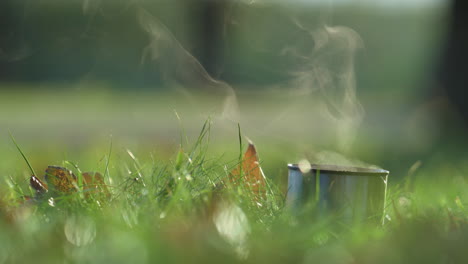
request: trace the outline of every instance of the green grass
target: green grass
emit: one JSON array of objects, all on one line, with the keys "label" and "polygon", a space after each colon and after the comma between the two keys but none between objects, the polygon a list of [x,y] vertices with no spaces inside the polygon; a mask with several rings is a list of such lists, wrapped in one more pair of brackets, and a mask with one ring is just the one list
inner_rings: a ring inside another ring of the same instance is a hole
[{"label": "green grass", "polygon": [[[22,202],[21,195],[33,193],[22,173],[5,178],[7,185],[2,188],[2,203],[0,226],[0,263],[105,263],[152,263],[156,262],[171,263],[197,262],[202,263],[379,263],[463,263],[467,258],[463,243],[468,237],[467,213],[468,183],[465,176],[468,167],[435,157],[429,164],[416,164],[409,172],[405,181],[390,185],[388,197],[387,220],[384,226],[357,223],[350,225],[341,222],[339,218],[316,218],[314,208],[308,208],[299,215],[291,215],[284,207],[284,192],[279,181],[270,180],[266,197],[254,198],[244,187],[230,186],[220,191],[219,184],[238,163],[237,157],[227,162],[224,158],[210,153],[210,140],[211,122],[207,121],[192,144],[181,142],[180,148],[175,150],[169,160],[146,160],[151,154],[139,156],[128,150],[115,150],[109,142],[98,168],[111,188],[112,198],[108,199],[96,195],[86,198],[78,193],[54,198],[53,204],[47,196],[31,201]],[[27,154],[28,146],[18,147],[19,152],[12,149],[10,154],[19,160],[12,165],[27,169],[21,154],[32,160],[36,157]],[[65,161],[61,164],[77,173],[91,170],[75,161]]]}]

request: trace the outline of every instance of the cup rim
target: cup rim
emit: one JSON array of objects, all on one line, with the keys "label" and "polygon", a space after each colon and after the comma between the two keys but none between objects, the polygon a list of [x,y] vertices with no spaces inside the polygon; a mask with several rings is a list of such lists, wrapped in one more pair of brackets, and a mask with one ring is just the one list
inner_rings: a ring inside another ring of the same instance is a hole
[{"label": "cup rim", "polygon": [[[367,168],[348,166],[331,165],[325,164],[310,164],[312,172],[323,172],[333,174],[345,175],[366,176],[387,176],[389,173],[389,171],[383,169],[377,168]],[[300,170],[299,165],[290,163],[287,167],[291,170]]]}]

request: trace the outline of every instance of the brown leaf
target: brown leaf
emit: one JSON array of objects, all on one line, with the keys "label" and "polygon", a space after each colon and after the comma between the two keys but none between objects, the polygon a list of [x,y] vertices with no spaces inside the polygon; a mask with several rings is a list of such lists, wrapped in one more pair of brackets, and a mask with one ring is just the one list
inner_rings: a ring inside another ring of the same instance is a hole
[{"label": "brown leaf", "polygon": [[65,168],[56,166],[49,166],[46,170],[45,179],[48,184],[49,188],[56,192],[63,194],[69,194],[77,191],[76,176],[69,170]]},{"label": "brown leaf", "polygon": [[47,192],[48,190],[48,189],[47,185],[40,180],[40,179],[33,175],[30,178],[30,183],[31,187],[35,190],[37,194],[42,194]]},{"label": "brown leaf", "polygon": [[105,184],[103,176],[100,173],[96,172],[86,172],[82,174],[83,180],[83,192],[84,190],[86,196],[89,196],[90,193],[94,193],[94,194],[102,192],[104,194],[108,197],[110,196],[110,193],[108,189],[106,184]]},{"label": "brown leaf", "polygon": [[[36,192],[36,198],[41,195],[49,191],[49,188],[53,193],[53,195],[57,195],[70,194],[76,192],[78,189],[77,177],[69,170],[65,168],[56,166],[47,166],[45,178],[47,185],[34,175],[30,177],[30,185]],[[101,174],[97,172],[87,172],[82,174],[84,195],[88,198],[91,193],[95,194],[102,193],[108,198],[110,197],[110,193]]]},{"label": "brown leaf", "polygon": [[259,164],[257,152],[253,143],[249,141],[249,146],[245,153],[243,158],[241,164],[230,173],[229,178],[232,184],[236,185],[240,182],[244,182],[245,187],[253,192],[257,197],[260,195],[264,195],[266,190],[266,184],[265,177],[261,168]]}]

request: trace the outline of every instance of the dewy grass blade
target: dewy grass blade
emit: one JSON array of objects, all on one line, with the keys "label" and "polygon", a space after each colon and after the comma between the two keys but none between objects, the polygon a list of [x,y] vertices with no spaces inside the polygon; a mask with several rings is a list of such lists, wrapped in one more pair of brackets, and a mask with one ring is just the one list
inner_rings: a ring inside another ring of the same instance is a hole
[{"label": "dewy grass blade", "polygon": [[78,172],[76,176],[77,178],[77,185],[81,193],[82,191],[83,193],[83,174],[78,165],[73,162],[66,160],[63,162],[68,165],[70,165],[78,171],[76,172]]},{"label": "dewy grass blade", "polygon": [[112,137],[111,135],[110,142],[110,143],[108,155],[105,169],[103,178],[105,179],[108,174],[108,169],[110,161],[110,157],[112,152]]},{"label": "dewy grass blade", "polygon": [[27,158],[17,143],[10,130],[9,131],[9,135],[12,141],[20,153],[27,164],[33,176],[38,176],[35,172],[32,166]]},{"label": "dewy grass blade", "polygon": [[136,171],[134,172],[137,174],[137,178],[141,181],[144,187],[146,187],[145,181],[141,172],[143,169],[143,168],[138,161],[133,153],[128,149],[126,151],[128,155],[129,155],[133,162],[133,165]]},{"label": "dewy grass blade", "polygon": [[189,141],[183,125],[182,126],[182,122],[181,118],[176,110],[174,108],[174,112],[179,123],[179,128],[181,132],[180,135],[180,143],[182,147],[183,145],[183,136],[185,135],[185,142],[187,146],[189,145]]},{"label": "dewy grass blade", "polygon": [[243,153],[242,136],[241,130],[240,123],[238,123],[238,131],[239,147],[240,149],[238,163],[239,161],[239,175],[243,176],[242,175],[242,171]]},{"label": "dewy grass blade", "polygon": [[[23,190],[19,185],[13,178],[13,177],[10,176],[9,182],[7,182],[7,183],[11,189],[15,189],[13,190],[20,194],[20,198],[21,196],[24,200],[25,198],[25,196]],[[31,194],[32,196],[32,193]]]}]

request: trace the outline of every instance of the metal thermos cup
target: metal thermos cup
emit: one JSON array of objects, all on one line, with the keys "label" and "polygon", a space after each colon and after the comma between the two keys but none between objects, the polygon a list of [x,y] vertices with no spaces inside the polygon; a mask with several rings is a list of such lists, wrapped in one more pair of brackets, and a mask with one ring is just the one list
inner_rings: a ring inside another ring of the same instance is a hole
[{"label": "metal thermos cup", "polygon": [[315,165],[305,166],[305,169],[296,164],[288,164],[289,171],[288,182],[288,189],[286,203],[293,211],[299,211],[305,203],[312,203],[318,211],[319,215],[335,215],[347,221],[368,221],[383,224],[387,185],[389,171],[381,169],[377,169],[350,167],[329,165]]}]

